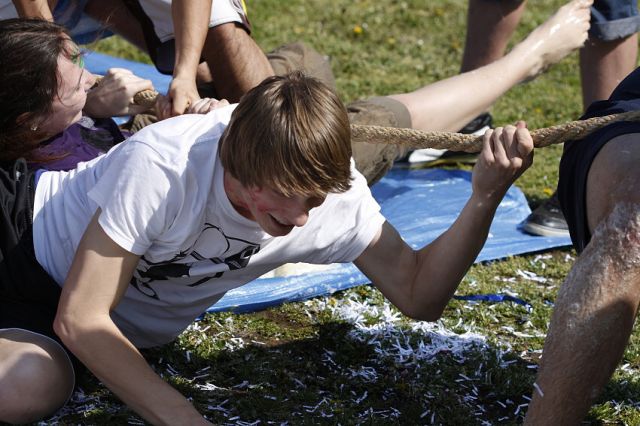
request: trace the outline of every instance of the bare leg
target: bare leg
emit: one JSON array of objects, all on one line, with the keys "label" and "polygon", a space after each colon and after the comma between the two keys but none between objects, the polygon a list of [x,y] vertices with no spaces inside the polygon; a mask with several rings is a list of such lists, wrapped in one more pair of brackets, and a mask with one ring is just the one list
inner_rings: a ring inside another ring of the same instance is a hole
[{"label": "bare leg", "polygon": [[237,102],[244,93],[258,84],[267,77],[273,75],[273,71],[264,53],[246,31],[233,23],[228,23],[209,29],[206,39],[203,54],[211,71],[215,88],[219,96],[226,99],[230,102]]},{"label": "bare leg", "polygon": [[502,58],[484,67],[434,83],[410,93],[389,96],[404,104],[410,112],[413,128],[424,130],[456,131],[479,114],[486,110],[501,96],[517,83],[534,77],[543,70],[562,59],[573,50],[581,46],[586,39],[590,16],[589,10],[592,0],[573,0],[562,8]]},{"label": "bare leg", "polygon": [[631,72],[635,69],[638,55],[638,36],[635,34],[626,38],[612,41],[589,40],[580,53],[580,65],[583,99],[583,105],[585,109],[594,101],[607,99],[618,84]]},{"label": "bare leg", "polygon": [[637,140],[640,134],[626,135],[608,143],[597,156],[590,170],[587,185],[587,206],[589,225],[594,235],[573,267],[559,292],[544,348],[543,358],[536,382],[539,390],[534,392],[525,423],[531,425],[559,424],[564,425],[579,424],[586,414],[593,400],[606,384],[622,356],[632,328],[640,299],[640,197],[634,190],[640,183],[640,174],[635,166],[640,159],[640,145]]},{"label": "bare leg", "polygon": [[0,331],[0,422],[19,423],[25,423],[32,422],[53,414],[67,401],[73,390],[74,382],[74,372],[68,357],[60,345],[44,336],[17,329],[5,329]]},{"label": "bare leg", "polygon": [[465,45],[461,68],[461,73],[470,71],[495,61],[503,56],[508,42],[519,22],[526,5],[526,0],[469,0],[467,19],[467,29]]}]

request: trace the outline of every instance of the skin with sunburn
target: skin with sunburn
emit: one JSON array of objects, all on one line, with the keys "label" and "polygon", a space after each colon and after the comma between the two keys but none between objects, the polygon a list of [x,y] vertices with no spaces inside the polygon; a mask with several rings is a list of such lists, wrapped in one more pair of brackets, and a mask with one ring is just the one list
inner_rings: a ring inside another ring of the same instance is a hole
[{"label": "skin with sunburn", "polygon": [[287,197],[270,188],[249,187],[245,189],[237,179],[226,173],[224,177],[225,190],[229,196],[231,202],[235,209],[243,216],[258,223],[263,230],[273,236],[285,236],[295,227],[304,226],[307,222],[310,210],[321,205],[326,197],[322,196],[307,196],[299,195]]}]

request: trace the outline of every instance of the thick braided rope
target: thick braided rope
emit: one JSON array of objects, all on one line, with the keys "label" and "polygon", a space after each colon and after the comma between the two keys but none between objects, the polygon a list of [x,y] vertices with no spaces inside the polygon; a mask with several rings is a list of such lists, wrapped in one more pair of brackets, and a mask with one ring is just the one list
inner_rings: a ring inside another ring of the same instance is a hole
[{"label": "thick braided rope", "polygon": [[149,108],[154,107],[155,103],[158,96],[158,92],[151,90],[144,90],[135,94],[133,98],[133,104],[140,105]]},{"label": "thick braided rope", "polygon": [[[471,135],[449,132],[428,132],[413,129],[351,124],[352,141],[360,142],[394,144],[401,145],[410,149],[432,148],[443,149],[454,151],[479,152],[482,146],[482,136]],[[621,121],[640,121],[640,110],[569,122],[547,128],[530,131],[536,148],[562,143],[569,140],[580,139],[612,122]],[[134,104],[150,107],[154,105],[159,92],[151,90],[144,90],[134,95]]]},{"label": "thick braided rope", "polygon": [[[470,135],[448,132],[428,132],[411,129],[351,124],[352,141],[361,142],[393,144],[401,145],[411,149],[430,148],[445,149],[454,151],[479,152],[482,146],[482,136]],[[580,139],[612,122],[621,121],[640,121],[640,110],[570,122],[550,127],[531,131],[534,147],[543,147],[575,139]]]}]

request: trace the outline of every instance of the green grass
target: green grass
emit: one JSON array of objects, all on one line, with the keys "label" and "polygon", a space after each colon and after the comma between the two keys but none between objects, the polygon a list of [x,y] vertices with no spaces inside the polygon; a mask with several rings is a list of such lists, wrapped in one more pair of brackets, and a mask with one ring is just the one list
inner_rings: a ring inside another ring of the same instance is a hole
[{"label": "green grass", "polygon": [[[438,424],[457,425],[522,423],[556,293],[576,256],[568,249],[524,256],[473,266],[457,294],[512,292],[531,303],[531,311],[512,303],[490,304],[452,301],[436,326],[413,322],[393,314],[375,288],[360,287],[329,297],[244,315],[222,314],[209,315],[169,345],[144,353],[157,372],[190,398],[214,424],[354,424],[381,425]],[[248,2],[256,39],[266,51],[288,42],[302,39],[331,57],[339,92],[345,101],[411,90],[457,73],[464,43],[466,0],[398,1],[358,0],[256,0]],[[578,118],[581,108],[577,58],[575,53],[533,82],[516,87],[497,103],[492,112],[497,126],[525,118],[532,129]],[[585,421],[591,424],[640,424],[640,337],[635,331],[620,367]],[[65,424],[120,424],[142,422],[90,376],[82,379],[85,394],[52,420]],[[537,150],[535,164],[517,183],[534,207],[556,186],[561,146]],[[540,0],[531,4],[514,39],[519,40],[564,2],[560,0]],[[139,60],[145,59],[123,42],[112,38],[97,44],[99,50]],[[425,348],[439,347],[439,339],[453,346],[429,357]],[[547,282],[524,279],[517,270],[533,272]],[[355,312],[361,313],[361,319],[349,316]],[[398,347],[413,355],[404,357]]]}]

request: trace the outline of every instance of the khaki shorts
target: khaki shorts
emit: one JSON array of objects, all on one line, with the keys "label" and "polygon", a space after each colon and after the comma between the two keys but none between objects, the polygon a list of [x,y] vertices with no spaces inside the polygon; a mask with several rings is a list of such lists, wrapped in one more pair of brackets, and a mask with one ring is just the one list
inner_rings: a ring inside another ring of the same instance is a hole
[{"label": "khaki shorts", "polygon": [[[405,105],[389,97],[376,97],[350,103],[347,107],[349,118],[352,124],[380,126],[402,128],[411,128],[411,119],[410,114]],[[403,149],[397,145],[377,144],[360,142],[352,143],[352,154],[356,163],[356,167],[365,177],[370,186],[383,177],[393,165],[394,160],[403,154]]]},{"label": "khaki shorts", "polygon": [[[282,75],[298,70],[304,71],[307,75],[317,78],[335,90],[336,86],[329,59],[303,43],[294,43],[280,47],[267,55],[276,75]],[[346,106],[351,124],[372,125],[405,128],[411,128],[411,120],[409,112],[403,104],[393,99],[386,97],[377,97],[364,100],[355,101]],[[401,154],[399,146],[394,145],[359,143],[353,143],[352,147],[353,155],[357,168],[365,177],[370,185],[378,181],[392,167],[394,160]]]}]

